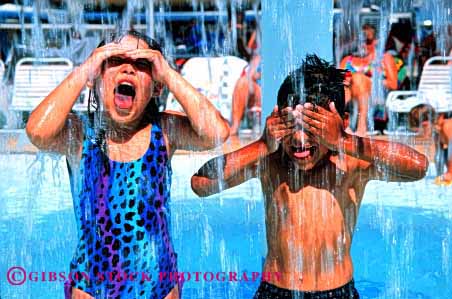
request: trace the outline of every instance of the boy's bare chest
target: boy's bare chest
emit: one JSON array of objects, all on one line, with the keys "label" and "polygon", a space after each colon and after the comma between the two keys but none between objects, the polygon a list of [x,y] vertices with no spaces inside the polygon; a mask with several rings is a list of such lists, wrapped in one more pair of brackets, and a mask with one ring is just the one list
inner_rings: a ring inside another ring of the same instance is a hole
[{"label": "boy's bare chest", "polygon": [[308,174],[290,169],[283,169],[278,165],[274,163],[270,164],[269,172],[261,177],[262,185],[268,201],[277,202],[289,206],[302,206],[307,203],[315,207],[318,203],[323,207],[335,206],[339,204],[342,206],[353,205],[358,207],[362,198],[365,185],[360,179],[359,173],[355,171],[347,171],[340,168],[334,163],[327,162],[319,170],[312,171]]},{"label": "boy's bare chest", "polygon": [[313,240],[319,236],[334,239],[345,234],[351,235],[355,226],[358,213],[359,201],[353,189],[345,190],[333,190],[319,189],[312,186],[305,186],[296,192],[292,192],[287,184],[283,184],[274,190],[271,197],[266,199],[266,211],[267,225],[273,226],[273,230],[279,234],[289,233],[301,237],[306,240],[312,236]]},{"label": "boy's bare chest", "polygon": [[355,206],[355,202],[357,202],[356,194],[353,190],[353,188],[348,188],[348,190],[343,190],[338,188],[330,189],[324,189],[311,186],[305,186],[293,193],[292,189],[285,183],[278,186],[271,194],[271,198],[267,198],[268,202],[282,209],[289,211],[303,211],[304,214],[311,213],[317,214],[322,213],[325,215],[334,213],[351,205]]},{"label": "boy's bare chest", "polygon": [[355,186],[356,180],[351,175],[342,172],[338,172],[333,175],[320,175],[317,182],[294,182],[284,176],[274,176],[268,179],[266,184],[262,184],[263,190],[265,188],[267,220],[283,229],[285,227],[297,228],[302,231],[306,228],[312,232],[318,230],[324,230],[332,232],[337,230],[340,231],[347,227],[347,231],[352,232],[355,224],[362,195],[360,188]]}]

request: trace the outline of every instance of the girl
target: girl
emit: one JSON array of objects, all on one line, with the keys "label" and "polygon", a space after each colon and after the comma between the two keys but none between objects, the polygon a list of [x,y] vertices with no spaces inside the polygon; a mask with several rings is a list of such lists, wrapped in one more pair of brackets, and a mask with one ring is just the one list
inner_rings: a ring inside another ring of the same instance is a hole
[{"label": "girl", "polygon": [[[224,142],[228,138],[229,126],[213,106],[172,68],[164,58],[160,47],[155,41],[137,32],[129,31],[114,42],[100,45],[84,63],[77,68],[54,90],[43,101],[31,114],[26,129],[29,138],[39,149],[66,154],[71,182],[79,239],[76,251],[70,265],[71,275],[65,286],[66,298],[179,298],[179,287],[173,279],[159,279],[159,273],[177,272],[176,258],[169,233],[169,207],[171,171],[170,159],[176,149],[205,150]],[[155,97],[159,96],[164,85],[174,94],[186,112],[186,116],[170,112],[158,112]],[[90,122],[84,121],[70,112],[85,84],[91,88],[89,105],[97,107],[95,113],[90,113]]]}]

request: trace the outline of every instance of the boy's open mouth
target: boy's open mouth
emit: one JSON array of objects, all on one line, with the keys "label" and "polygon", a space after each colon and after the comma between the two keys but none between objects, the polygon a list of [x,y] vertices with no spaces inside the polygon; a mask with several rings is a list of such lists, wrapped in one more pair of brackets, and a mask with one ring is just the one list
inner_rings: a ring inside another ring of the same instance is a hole
[{"label": "boy's open mouth", "polygon": [[133,101],[134,98],[136,93],[135,91],[135,87],[132,83],[123,81],[125,82],[120,82],[116,87],[114,91],[114,101],[117,108],[124,109],[129,109],[132,107]]},{"label": "boy's open mouth", "polygon": [[313,156],[317,147],[313,146],[309,145],[311,146],[298,146],[300,147],[295,146],[291,146],[291,149],[295,158],[300,159],[307,159]]}]

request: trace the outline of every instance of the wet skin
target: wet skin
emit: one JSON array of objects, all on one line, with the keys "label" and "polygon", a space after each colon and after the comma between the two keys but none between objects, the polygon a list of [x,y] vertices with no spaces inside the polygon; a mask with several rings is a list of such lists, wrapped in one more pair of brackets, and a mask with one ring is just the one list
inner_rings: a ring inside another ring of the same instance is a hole
[{"label": "wet skin", "polygon": [[[321,159],[320,165],[305,172],[301,166],[290,161],[286,167],[281,167],[281,153],[277,152],[266,159],[263,164],[268,172],[258,171],[265,200],[267,244],[269,249],[263,271],[280,272],[282,279],[269,282],[283,288],[309,291],[331,289],[344,285],[352,279],[353,269],[350,254],[350,246],[359,206],[361,201],[365,184],[359,184],[357,171],[344,171],[347,166],[341,165],[344,169],[338,168],[338,157],[314,154]],[[338,170],[341,174],[339,181],[336,177]]]},{"label": "wet skin", "polygon": [[[205,164],[192,179],[192,188],[199,196],[207,196],[240,184],[252,178],[260,179],[265,201],[266,228],[268,253],[265,262],[264,271],[281,273],[268,282],[282,288],[305,291],[318,291],[334,289],[344,285],[353,278],[353,270],[350,249],[359,209],[367,182],[374,179],[393,181],[413,181],[422,178],[425,174],[428,164],[426,157],[407,146],[400,144],[348,135],[343,130],[342,120],[332,104],[329,111],[325,108],[309,106],[278,112],[277,108],[267,119],[265,133],[261,139],[236,151],[214,159]],[[210,171],[223,164],[223,176],[219,177]],[[304,131],[298,130],[300,124]]]},{"label": "wet skin", "polygon": [[[105,134],[108,155],[111,160],[126,162],[135,160],[143,156],[149,145],[151,125],[149,118],[145,117],[145,109],[152,97],[160,94],[162,86],[166,85],[184,109],[185,114],[166,111],[158,114],[169,158],[169,160],[176,149],[195,150],[206,150],[214,147],[227,139],[229,132],[228,124],[210,102],[174,70],[168,64],[160,52],[153,50],[142,40],[127,34],[119,42],[111,43],[96,49],[86,61],[76,69],[45,98],[31,114],[26,129],[31,142],[41,150],[53,152],[65,155],[72,173],[79,173],[83,135],[83,126],[81,120],[70,112],[84,86],[94,88],[100,100],[104,118],[106,119]],[[89,294],[78,289],[73,289],[72,298],[92,298]],[[168,299],[179,298],[178,286],[173,289],[165,298]]]},{"label": "wet skin", "polygon": [[281,274],[280,278],[273,277],[270,283],[283,288],[308,291],[332,289],[344,285],[352,279],[353,269],[350,253],[351,240],[365,184],[357,179],[357,171],[353,167],[353,158],[347,156],[348,170],[346,161],[341,161],[340,166],[337,156],[332,156],[328,148],[318,142],[304,131],[298,130],[282,140],[282,149],[267,157],[261,164],[263,168],[257,171],[257,176],[260,180],[265,200],[267,244],[268,250],[264,271],[277,272]]}]

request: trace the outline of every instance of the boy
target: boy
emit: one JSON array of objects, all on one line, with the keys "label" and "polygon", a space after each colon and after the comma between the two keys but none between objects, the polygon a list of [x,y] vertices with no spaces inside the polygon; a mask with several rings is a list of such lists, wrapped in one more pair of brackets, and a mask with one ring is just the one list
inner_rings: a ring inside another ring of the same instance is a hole
[{"label": "boy", "polygon": [[[348,135],[343,131],[344,99],[343,87],[344,73],[316,56],[308,56],[301,67],[286,78],[278,91],[278,106],[267,120],[265,132],[261,139],[241,149],[210,161],[192,178],[192,188],[199,196],[207,196],[239,184],[254,177],[260,179],[265,200],[267,239],[268,251],[263,272],[279,272],[280,276],[261,283],[254,298],[360,298],[353,284],[353,268],[350,253],[351,242],[363,193],[367,182],[374,179],[381,179],[389,181],[412,181],[421,179],[427,170],[428,162],[425,156],[405,145]],[[220,176],[216,171],[222,168]]]}]

